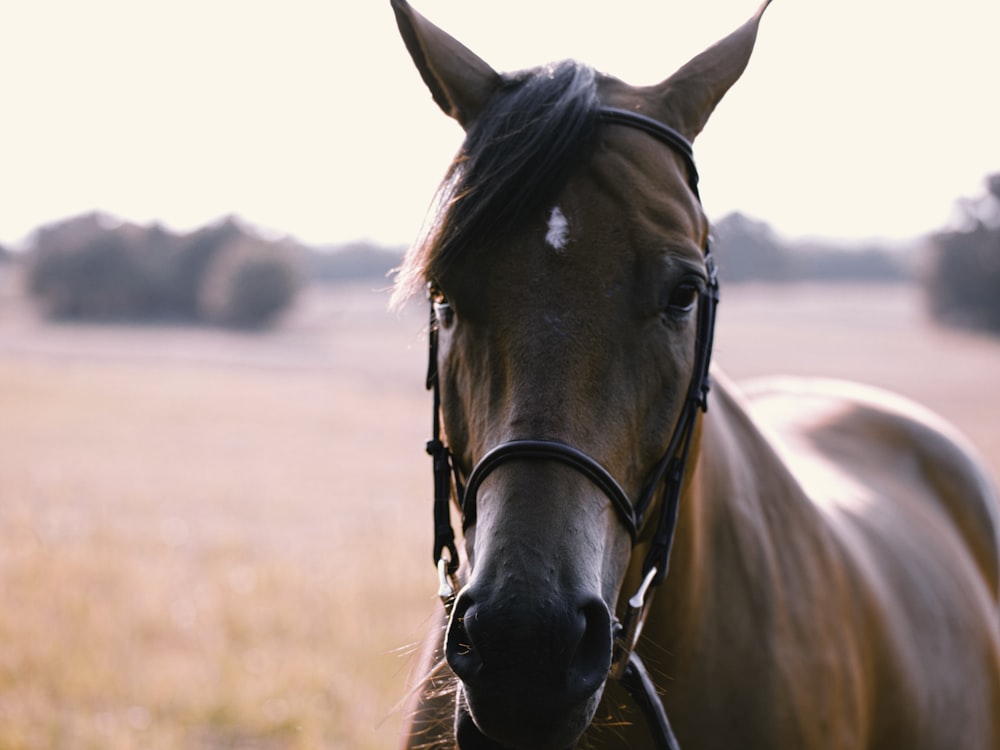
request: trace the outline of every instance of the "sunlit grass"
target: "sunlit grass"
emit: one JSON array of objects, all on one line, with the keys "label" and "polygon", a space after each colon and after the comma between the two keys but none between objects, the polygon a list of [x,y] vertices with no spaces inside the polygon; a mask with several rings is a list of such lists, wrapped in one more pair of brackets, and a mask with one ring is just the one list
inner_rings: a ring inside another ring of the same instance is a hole
[{"label": "sunlit grass", "polygon": [[98,365],[61,362],[0,362],[0,460],[3,500],[0,513],[0,748],[382,748],[393,743],[401,717],[393,709],[404,692],[409,661],[396,651],[417,639],[434,603],[432,567],[414,565],[426,556],[414,520],[424,509],[410,479],[424,464],[409,412],[390,391],[376,398],[355,380],[315,374],[168,366]]},{"label": "sunlit grass", "polygon": [[[343,580],[325,564],[310,569],[223,544],[182,550],[163,541],[127,539],[96,531],[69,542],[47,544],[20,528],[27,541],[3,555],[5,613],[0,628],[6,654],[0,666],[0,747],[176,747],[180,746],[325,747],[380,747],[379,728],[392,723],[392,696],[401,690],[405,667],[388,646],[414,635],[398,618],[406,613],[406,601],[400,601],[395,617],[373,617],[367,589]],[[398,594],[390,584],[384,595]]]}]

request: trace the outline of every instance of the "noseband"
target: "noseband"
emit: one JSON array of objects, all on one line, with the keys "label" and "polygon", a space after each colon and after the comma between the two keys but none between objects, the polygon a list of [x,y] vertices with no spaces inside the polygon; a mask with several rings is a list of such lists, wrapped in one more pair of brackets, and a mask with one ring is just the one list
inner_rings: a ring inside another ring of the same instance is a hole
[{"label": "noseband", "polygon": [[[623,621],[616,621],[610,676],[619,679],[643,712],[659,749],[680,750],[655,687],[635,649],[654,589],[667,574],[682,485],[698,412],[706,410],[710,383],[709,372],[719,287],[714,260],[707,245],[704,257],[709,280],[698,302],[697,334],[694,368],[682,408],[665,453],[653,468],[639,497],[633,502],[612,475],[601,464],[577,448],[556,440],[523,439],[508,441],[493,448],[480,459],[463,484],[448,447],[441,441],[440,394],[437,361],[437,326],[432,303],[427,388],[433,391],[433,436],[426,449],[432,457],[435,489],[434,512],[434,559],[440,578],[439,594],[450,617],[458,586],[456,577],[459,561],[450,516],[452,481],[463,519],[463,532],[476,522],[477,494],[483,480],[498,467],[512,460],[539,460],[563,463],[587,477],[609,500],[635,544],[660,487],[664,488],[654,535],[642,569],[642,584],[629,600]],[[684,159],[690,189],[700,201],[697,171],[690,142],[674,129],[649,117],[627,110],[605,107],[598,110],[601,122],[639,129],[667,145]]]}]

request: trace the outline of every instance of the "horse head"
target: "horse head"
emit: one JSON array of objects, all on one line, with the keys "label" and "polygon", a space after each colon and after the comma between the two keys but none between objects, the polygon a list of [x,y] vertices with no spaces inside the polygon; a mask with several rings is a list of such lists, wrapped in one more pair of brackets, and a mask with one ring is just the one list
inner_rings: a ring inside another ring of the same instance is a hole
[{"label": "horse head", "polygon": [[[656,533],[656,510],[663,501],[657,471],[674,442],[698,367],[699,331],[712,274],[705,257],[710,227],[701,209],[693,163],[684,150],[749,61],[764,5],[752,19],[658,85],[636,88],[571,61],[504,76],[401,0],[392,0],[402,37],[435,101],[466,130],[466,139],[440,190],[440,212],[407,257],[396,285],[398,297],[428,286],[435,309],[436,373],[443,430],[465,520],[466,581],[455,602],[445,642],[446,659],[461,683],[455,731],[461,747],[563,750],[575,744],[593,718],[612,666],[624,582],[642,578],[645,553]],[[697,461],[696,441],[684,461]]]}]

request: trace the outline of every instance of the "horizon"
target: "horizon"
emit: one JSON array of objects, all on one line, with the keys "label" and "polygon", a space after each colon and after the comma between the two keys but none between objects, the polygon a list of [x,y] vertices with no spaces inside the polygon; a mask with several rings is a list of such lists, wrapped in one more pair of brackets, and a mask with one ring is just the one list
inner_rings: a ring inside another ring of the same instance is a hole
[{"label": "horizon", "polygon": [[[166,225],[157,219],[146,221],[136,221],[116,216],[103,210],[93,210],[51,221],[37,227],[17,246],[0,246],[16,255],[31,250],[31,242],[38,232],[61,227],[74,222],[93,220],[104,230],[113,231],[126,226],[145,231],[160,228],[176,237],[181,238],[228,223],[234,223],[242,231],[270,243],[287,243],[297,249],[321,253],[334,253],[359,249],[377,252],[403,253],[411,246],[405,242],[387,242],[365,237],[353,238],[325,243],[308,243],[290,234],[261,226],[238,214],[231,214],[215,217],[199,225],[178,229]],[[762,225],[775,238],[775,246],[793,252],[823,250],[848,253],[874,250],[892,253],[919,252],[924,246],[924,242],[933,232],[909,238],[849,237],[834,237],[818,235],[787,236],[764,219],[747,214],[737,209],[709,221],[714,230],[720,224],[734,218],[740,218],[752,224]]]}]

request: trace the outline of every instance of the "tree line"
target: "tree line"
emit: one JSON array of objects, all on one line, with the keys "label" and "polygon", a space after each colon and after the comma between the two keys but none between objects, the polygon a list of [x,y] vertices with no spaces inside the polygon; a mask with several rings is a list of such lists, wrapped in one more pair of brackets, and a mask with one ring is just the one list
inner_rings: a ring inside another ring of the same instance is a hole
[{"label": "tree line", "polygon": [[877,244],[848,248],[816,240],[787,241],[778,236],[768,224],[736,212],[728,215],[712,225],[713,250],[723,283],[759,282],[778,283],[811,281],[828,282],[895,282],[912,281],[915,273],[912,254],[903,250],[886,248]]},{"label": "tree line", "polygon": [[[0,246],[0,267],[17,263],[25,266],[28,291],[46,315],[56,319],[122,320],[178,320],[246,328],[261,328],[278,320],[304,284],[367,279],[385,281],[401,260],[404,249],[357,243],[331,248],[309,248],[287,240],[269,240],[234,216],[187,234],[174,233],[156,224],[144,227],[92,213],[44,226],[35,232],[25,252],[11,253]],[[986,178],[986,196],[959,201],[962,220],[957,228],[923,237],[924,254],[875,245],[847,248],[815,241],[788,241],[778,236],[767,223],[734,212],[713,224],[713,248],[723,282],[922,282],[932,315],[944,322],[1000,332],[1000,173]]]}]

